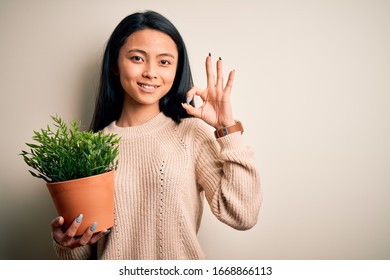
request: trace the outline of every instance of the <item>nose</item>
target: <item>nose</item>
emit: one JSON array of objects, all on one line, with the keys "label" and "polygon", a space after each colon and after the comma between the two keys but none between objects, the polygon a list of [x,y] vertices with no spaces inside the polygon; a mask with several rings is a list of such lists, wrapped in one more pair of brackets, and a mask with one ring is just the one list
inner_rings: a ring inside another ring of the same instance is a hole
[{"label": "nose", "polygon": [[151,63],[147,63],[146,62],[145,67],[143,74],[143,77],[150,79],[156,79],[158,74],[157,75],[157,70],[153,64]]}]

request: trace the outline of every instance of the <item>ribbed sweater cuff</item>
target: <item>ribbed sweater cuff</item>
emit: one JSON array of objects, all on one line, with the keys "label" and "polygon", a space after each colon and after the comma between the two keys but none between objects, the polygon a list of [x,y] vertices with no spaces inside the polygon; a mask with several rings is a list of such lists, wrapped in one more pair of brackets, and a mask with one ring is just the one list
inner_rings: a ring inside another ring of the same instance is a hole
[{"label": "ribbed sweater cuff", "polygon": [[68,260],[75,260],[73,259],[79,260],[83,260],[88,259],[91,255],[91,246],[88,245],[79,247],[72,249],[59,245],[58,243],[53,240],[53,244],[54,250],[57,255],[59,259]]},{"label": "ribbed sweater cuff", "polygon": [[217,138],[217,140],[220,145],[222,150],[236,150],[242,148],[243,143],[242,142],[242,137],[240,132],[236,132],[219,138]]}]

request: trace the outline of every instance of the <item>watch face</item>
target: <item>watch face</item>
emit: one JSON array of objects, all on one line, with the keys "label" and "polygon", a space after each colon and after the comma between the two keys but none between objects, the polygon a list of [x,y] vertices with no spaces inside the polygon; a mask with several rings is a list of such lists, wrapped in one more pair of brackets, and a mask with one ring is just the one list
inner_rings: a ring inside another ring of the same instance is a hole
[{"label": "watch face", "polygon": [[215,133],[214,133],[216,138],[222,137],[232,133],[240,131],[242,135],[243,131],[243,127],[240,121],[236,121],[236,124],[228,127],[225,127],[215,131]]},{"label": "watch face", "polygon": [[223,131],[223,135],[228,135],[228,131],[226,127],[224,127],[222,133]]}]

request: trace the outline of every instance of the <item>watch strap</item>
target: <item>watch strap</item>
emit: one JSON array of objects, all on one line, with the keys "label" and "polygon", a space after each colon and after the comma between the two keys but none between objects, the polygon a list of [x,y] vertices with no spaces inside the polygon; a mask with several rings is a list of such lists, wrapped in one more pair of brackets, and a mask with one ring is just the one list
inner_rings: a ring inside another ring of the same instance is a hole
[{"label": "watch strap", "polygon": [[240,121],[234,121],[236,122],[234,125],[215,130],[215,132],[214,133],[216,138],[218,138],[231,134],[235,132],[239,132],[240,131],[241,133],[241,135],[244,131],[243,127]]}]

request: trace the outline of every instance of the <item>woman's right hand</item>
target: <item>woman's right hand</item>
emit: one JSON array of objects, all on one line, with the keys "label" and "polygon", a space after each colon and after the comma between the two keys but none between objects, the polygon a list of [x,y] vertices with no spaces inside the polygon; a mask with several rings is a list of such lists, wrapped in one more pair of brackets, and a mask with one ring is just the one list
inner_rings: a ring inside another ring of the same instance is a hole
[{"label": "woman's right hand", "polygon": [[82,246],[89,245],[96,243],[99,239],[111,231],[107,230],[96,233],[94,231],[96,227],[96,222],[88,228],[81,237],[75,238],[76,232],[80,225],[82,221],[82,214],[77,218],[76,218],[68,229],[64,233],[62,226],[64,223],[64,217],[60,216],[52,220],[51,225],[53,238],[59,245],[70,248],[74,248]]}]

